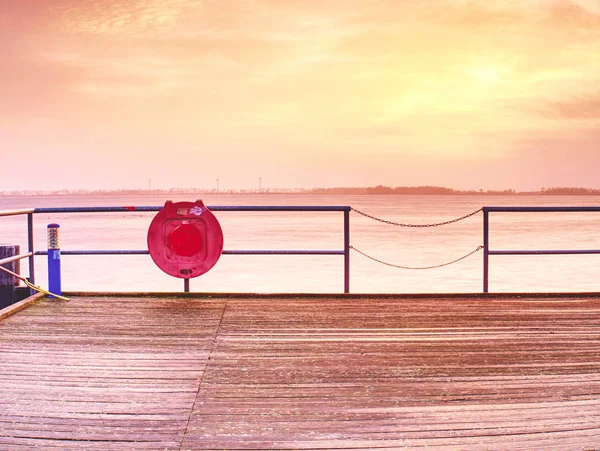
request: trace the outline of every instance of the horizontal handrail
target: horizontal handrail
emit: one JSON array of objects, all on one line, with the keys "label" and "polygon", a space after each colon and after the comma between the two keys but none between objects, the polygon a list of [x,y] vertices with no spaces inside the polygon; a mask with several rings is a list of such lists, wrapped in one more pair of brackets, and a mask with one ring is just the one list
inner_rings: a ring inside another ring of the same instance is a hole
[{"label": "horizontal handrail", "polygon": [[340,250],[224,250],[223,253],[225,255],[344,255],[346,251]]},{"label": "horizontal handrail", "polygon": [[21,215],[33,213],[35,212],[35,209],[31,208],[32,209],[24,209],[6,210],[0,211],[0,217]]},{"label": "horizontal handrail", "polygon": [[2,259],[0,259],[0,266],[6,264],[19,260],[26,258],[28,258],[34,255],[33,253],[29,252],[30,253],[16,255]]},{"label": "horizontal handrail", "polygon": [[600,254],[600,250],[494,250],[489,250],[488,253],[490,255],[572,255],[595,254]]},{"label": "horizontal handrail", "polygon": [[499,206],[488,206],[483,208],[483,212],[600,212],[600,206],[558,206],[554,207],[550,206],[529,206],[521,207]]},{"label": "horizontal handrail", "polygon": [[[344,250],[223,250],[222,255],[344,255]],[[149,250],[61,250],[61,255],[149,255]],[[34,255],[47,255],[49,251],[36,251]]]},{"label": "horizontal handrail", "polygon": [[[207,206],[208,210],[215,211],[244,212],[255,212],[259,211],[266,212],[350,212],[351,206]],[[50,207],[36,208],[32,211],[35,213],[72,213],[91,212],[95,213],[104,212],[152,212],[161,210],[164,206],[124,206],[120,207],[64,207],[56,208]]]},{"label": "horizontal handrail", "polygon": [[[147,250],[61,250],[61,255],[148,255],[151,253]],[[37,256],[41,256],[48,255],[48,251],[36,251],[35,254]]]}]

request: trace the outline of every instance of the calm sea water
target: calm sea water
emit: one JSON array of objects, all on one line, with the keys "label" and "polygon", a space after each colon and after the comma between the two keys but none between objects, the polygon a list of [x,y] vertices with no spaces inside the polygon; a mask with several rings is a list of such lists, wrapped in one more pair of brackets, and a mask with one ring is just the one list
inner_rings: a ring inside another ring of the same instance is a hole
[{"label": "calm sea water", "polygon": [[[483,206],[514,206],[539,205],[562,206],[600,205],[599,197],[485,196],[338,196],[296,195],[213,195],[202,198],[207,205],[347,205],[391,221],[419,224],[444,221],[465,215]],[[224,255],[210,272],[191,281],[191,290],[206,292],[343,292],[343,256],[236,256]],[[483,243],[481,213],[459,223],[435,228],[411,229],[382,224],[351,213],[351,245],[381,260],[404,266],[430,266],[453,260],[470,252]],[[343,249],[343,213],[242,213],[216,212],[225,236],[225,249]],[[498,213],[491,215],[491,249],[600,249],[600,213]],[[600,291],[600,255],[573,256],[490,256],[490,292],[540,291]],[[393,268],[371,261],[353,251],[351,258],[351,292],[392,293],[482,292],[483,255],[481,251],[467,259],[447,267],[428,270],[409,270]],[[56,222],[61,224],[61,246],[63,250],[96,249],[146,249],[146,233],[154,213],[133,212],[104,214],[39,214],[34,216],[35,248],[46,249],[46,224]],[[169,277],[156,267],[149,256],[63,256],[63,290],[68,291],[182,291],[184,281]],[[162,205],[168,199],[175,201],[194,201],[194,197],[178,196],[137,195],[131,196],[9,197],[0,198],[0,209],[35,207]],[[20,244],[24,252],[27,247],[26,216],[0,218],[0,242],[4,244]],[[46,287],[46,257],[40,255],[36,260],[36,283]],[[27,275],[27,262],[22,261],[22,273]]]}]

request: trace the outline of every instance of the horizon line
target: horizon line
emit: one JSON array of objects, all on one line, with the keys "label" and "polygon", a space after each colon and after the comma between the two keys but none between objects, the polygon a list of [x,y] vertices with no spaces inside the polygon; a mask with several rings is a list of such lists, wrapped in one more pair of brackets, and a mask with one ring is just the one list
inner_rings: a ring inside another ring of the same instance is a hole
[{"label": "horizon line", "polygon": [[415,186],[391,187],[380,185],[372,187],[343,187],[325,188],[321,187],[309,188],[271,188],[249,189],[215,189],[193,188],[167,188],[143,189],[137,188],[85,189],[33,190],[20,190],[0,191],[1,196],[48,196],[89,195],[121,195],[132,194],[141,195],[164,194],[200,194],[223,195],[229,194],[244,195],[269,194],[341,194],[364,195],[537,195],[600,195],[600,189],[577,187],[553,187],[536,190],[518,191],[514,189],[502,189],[490,190],[476,189],[460,190],[446,187],[426,185]]}]

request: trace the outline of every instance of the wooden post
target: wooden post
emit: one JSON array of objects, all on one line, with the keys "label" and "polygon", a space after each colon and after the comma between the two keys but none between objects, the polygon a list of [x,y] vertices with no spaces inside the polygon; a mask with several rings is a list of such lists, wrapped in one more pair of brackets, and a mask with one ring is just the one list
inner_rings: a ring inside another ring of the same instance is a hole
[{"label": "wooden post", "polygon": [[[19,280],[13,276],[5,272],[0,270],[0,308],[7,307],[15,302],[15,289],[19,284]],[[0,245],[0,260],[18,255],[20,252],[20,245]],[[12,262],[7,263],[2,266],[15,273],[20,275],[20,259]]]}]

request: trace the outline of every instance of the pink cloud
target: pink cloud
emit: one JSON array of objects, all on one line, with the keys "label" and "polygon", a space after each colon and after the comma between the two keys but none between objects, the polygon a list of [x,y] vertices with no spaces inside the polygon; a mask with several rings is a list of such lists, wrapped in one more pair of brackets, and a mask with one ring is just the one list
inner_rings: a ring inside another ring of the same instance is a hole
[{"label": "pink cloud", "polygon": [[567,28],[572,28],[580,30],[587,30],[596,34],[600,34],[600,13],[587,8],[572,1],[562,0],[551,4],[548,10],[547,17],[550,25],[556,26],[562,29]]},{"label": "pink cloud", "polygon": [[600,119],[600,91],[585,95],[581,95],[573,96],[567,100],[547,101],[543,102],[532,109],[538,114],[545,117],[564,120]]}]

